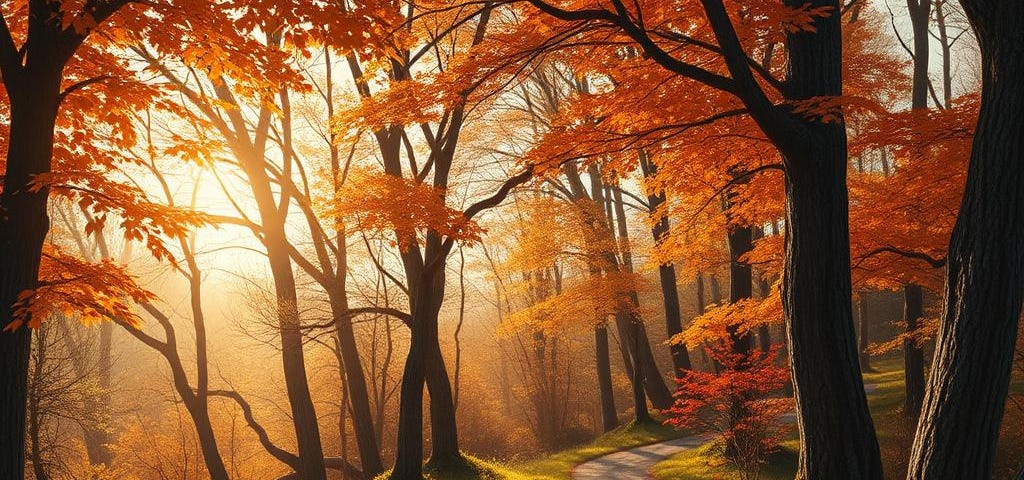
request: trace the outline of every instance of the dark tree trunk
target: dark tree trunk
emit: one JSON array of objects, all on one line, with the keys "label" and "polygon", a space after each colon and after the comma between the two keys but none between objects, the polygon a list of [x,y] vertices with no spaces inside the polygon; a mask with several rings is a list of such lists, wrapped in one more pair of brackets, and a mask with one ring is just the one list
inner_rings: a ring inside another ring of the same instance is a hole
[{"label": "dark tree trunk", "polygon": [[[735,303],[752,298],[753,294],[753,275],[751,266],[740,259],[742,256],[750,252],[753,248],[753,229],[748,226],[742,226],[730,225],[727,237],[730,256],[730,286],[729,303]],[[739,325],[728,327],[731,343],[730,348],[732,352],[744,356],[749,354],[751,347],[751,339],[748,333],[739,333]],[[733,195],[731,191],[727,195],[727,207],[726,212],[727,218],[734,203]]]},{"label": "dark tree trunk", "polygon": [[[918,111],[927,110],[929,57],[929,27],[931,0],[908,0],[907,5],[913,29],[914,43],[912,90],[912,109]],[[905,392],[904,415],[916,419],[919,415],[924,394],[924,368],[923,351],[912,337],[903,341],[905,372]],[[904,285],[904,320],[907,335],[911,335],[916,331],[919,321],[923,314],[923,289],[917,285]]]},{"label": "dark tree trunk", "polygon": [[[47,209],[48,187],[32,192],[28,187],[33,176],[50,171],[53,145],[53,131],[59,103],[61,68],[55,65],[41,64],[39,56],[30,54],[21,76],[15,77],[5,71],[4,80],[10,102],[10,132],[3,191],[0,195],[0,208],[7,214],[0,217],[0,287],[0,325],[7,326],[14,320],[12,306],[17,302],[21,293],[37,287],[42,245],[49,228]],[[26,399],[31,340],[31,330],[23,326],[12,331],[0,331],[0,446],[0,478],[19,479],[24,478]]]},{"label": "dark tree trunk", "polygon": [[873,372],[871,365],[871,356],[869,352],[870,338],[870,318],[868,314],[868,306],[867,302],[868,292],[861,292],[858,304],[858,312],[859,330],[858,340],[859,364],[862,372]]},{"label": "dark tree trunk", "polygon": [[[704,314],[707,308],[704,277],[703,273],[698,272],[695,279],[695,299],[697,314],[699,316]],[[710,371],[714,369],[714,367],[703,345],[697,345],[697,349],[704,367]]]},{"label": "dark tree trunk", "polygon": [[373,415],[370,406],[366,380],[356,341],[351,317],[342,317],[340,313],[348,311],[347,298],[337,292],[330,298],[332,306],[337,306],[335,325],[337,338],[346,380],[345,385],[349,398],[349,404],[352,409],[352,422],[360,457],[360,464],[365,476],[372,478],[384,470],[377,437],[374,430]]},{"label": "dark tree trunk", "polygon": [[451,383],[438,341],[437,332],[437,321],[435,316],[431,336],[428,340],[428,357],[426,369],[426,380],[430,395],[431,431],[431,453],[428,464],[434,467],[438,468],[455,467],[465,462],[459,450],[455,405]]},{"label": "dark tree trunk", "polygon": [[[673,402],[672,394],[660,372],[654,356],[642,317],[634,310],[640,307],[638,292],[634,289],[629,292],[629,298],[632,305],[632,310],[629,315],[633,338],[631,348],[636,368],[640,370],[643,378],[642,382],[653,405],[659,409],[669,409]],[[617,188],[612,188],[613,197],[612,202],[617,220],[616,225],[622,260],[623,270],[631,274],[634,272],[627,224],[621,190]],[[643,408],[646,417],[646,403]]]},{"label": "dark tree trunk", "polygon": [[[858,363],[857,345],[852,315],[847,191],[846,176],[848,165],[845,125],[841,122],[825,122],[800,116],[789,116],[799,133],[771,134],[776,127],[759,119],[759,123],[774,140],[783,155],[787,170],[787,220],[783,299],[801,442],[798,477],[809,479],[883,479],[879,449]],[[815,32],[790,33],[787,37],[790,98],[794,100],[841,95],[841,22],[837,14],[814,21]],[[837,9],[841,6],[835,1],[820,0],[807,4],[812,7],[825,6]],[[802,6],[806,2],[786,0],[788,6]]]},{"label": "dark tree trunk", "polygon": [[903,341],[905,373],[905,392],[904,415],[916,419],[919,415],[924,395],[925,380],[924,375],[924,353],[913,336],[919,326],[920,320],[923,314],[923,292],[921,287],[917,285],[906,285],[904,289],[904,317],[906,333],[911,336]]},{"label": "dark tree trunk", "polygon": [[[431,436],[432,449],[429,462],[432,467],[442,469],[460,465],[463,460],[458,448],[457,429],[455,410],[450,381],[439,345],[438,326],[438,317],[445,290],[445,278],[442,265],[433,272],[419,266],[414,257],[422,258],[417,250],[404,253],[407,273],[410,277],[409,292],[417,292],[410,298],[412,314],[410,348],[402,378],[396,460],[393,479],[417,479],[422,477],[423,441],[423,416],[422,407],[424,384],[430,388]],[[431,234],[427,241],[426,258],[435,258],[434,251],[439,245],[438,237]]]},{"label": "dark tree trunk", "polygon": [[[677,288],[677,276],[673,263],[659,264],[659,279],[662,295],[667,337],[670,338],[682,332],[682,325],[679,296]],[[681,378],[686,370],[693,369],[686,344],[671,344],[670,349],[673,364],[675,378]],[[652,237],[656,243],[663,241],[670,232],[670,223],[667,215],[662,215],[651,227]],[[662,207],[666,201],[666,196],[664,192],[653,192],[648,194],[648,203],[649,215],[653,217]],[[650,158],[646,151],[640,151],[640,164],[645,178],[650,179],[657,175],[657,166]]]},{"label": "dark tree trunk", "polygon": [[411,334],[410,345],[401,380],[396,455],[392,476],[395,480],[417,480],[422,478],[423,444],[423,401],[425,374],[426,350],[425,341],[422,334],[417,330],[421,328],[414,308],[410,328]]},{"label": "dark tree trunk", "polygon": [[[190,399],[186,398],[184,402],[192,418],[206,466],[211,480],[230,480],[225,465],[217,447],[217,443],[208,408],[208,403],[206,397],[193,397]],[[187,392],[179,390],[179,395],[183,395]]]},{"label": "dark tree trunk", "polygon": [[[757,338],[758,336],[758,347],[762,353],[768,352],[771,348],[771,337],[769,325],[760,325],[758,328]],[[770,287],[767,280],[760,276],[757,280],[760,298],[765,299],[770,295]]]},{"label": "dark tree trunk", "polygon": [[907,479],[989,479],[1008,387],[1019,320],[1024,282],[1024,163],[1024,82],[1024,22],[1024,2],[1000,2],[961,0],[981,48],[983,81],[980,113],[974,138],[965,191],[949,246],[944,306],[936,341],[936,348],[908,471]]},{"label": "dark tree trunk", "polygon": [[304,359],[304,347],[297,302],[295,279],[288,250],[283,221],[278,212],[270,190],[261,158],[258,166],[249,169],[250,182],[256,195],[263,224],[264,239],[273,278],[277,305],[283,369],[287,393],[298,446],[299,468],[296,473],[304,480],[325,480],[326,474],[318,421],[309,388]]},{"label": "dark tree trunk", "polygon": [[604,432],[610,431],[617,427],[619,423],[614,400],[609,354],[609,342],[607,330],[603,323],[594,328],[596,349],[596,364],[602,416],[602,427]]}]

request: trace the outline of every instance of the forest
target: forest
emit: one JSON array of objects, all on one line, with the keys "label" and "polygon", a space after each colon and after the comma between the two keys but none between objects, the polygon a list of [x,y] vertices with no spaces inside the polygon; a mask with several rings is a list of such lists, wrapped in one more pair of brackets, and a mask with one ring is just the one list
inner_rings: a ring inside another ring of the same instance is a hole
[{"label": "forest", "polygon": [[596,480],[600,479],[815,480],[1024,480],[1024,128],[1024,0],[1,0],[0,10],[0,321],[0,480]]}]

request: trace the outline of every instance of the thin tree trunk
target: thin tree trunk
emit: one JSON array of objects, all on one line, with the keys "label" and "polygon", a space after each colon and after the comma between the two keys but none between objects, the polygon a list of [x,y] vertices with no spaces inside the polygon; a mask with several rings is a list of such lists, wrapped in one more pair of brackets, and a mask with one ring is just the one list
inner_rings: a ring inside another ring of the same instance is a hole
[{"label": "thin tree trunk", "polygon": [[949,246],[944,307],[936,340],[936,348],[909,466],[907,479],[989,479],[1010,378],[1024,285],[1024,183],[1024,103],[1024,31],[1024,2],[961,1],[981,46],[983,78],[981,108],[973,143],[965,191]]},{"label": "thin tree trunk", "polygon": [[47,354],[48,346],[46,340],[46,334],[49,327],[43,324],[36,333],[36,346],[32,355],[32,377],[28,399],[28,432],[31,443],[30,452],[32,467],[35,480],[49,480],[42,453],[41,434],[43,416],[40,403],[43,386],[45,366],[48,359]]},{"label": "thin tree trunk", "polygon": [[[758,339],[758,346],[762,353],[768,352],[771,348],[771,336],[769,326],[764,324],[759,326],[757,335]],[[770,287],[768,281],[759,276],[757,279],[759,294],[762,299],[766,299],[770,294]]]},{"label": "thin tree trunk", "polygon": [[[667,337],[670,338],[682,332],[681,308],[677,286],[677,275],[673,264],[669,263],[659,264],[659,279],[662,295]],[[675,378],[681,378],[685,372],[693,368],[686,344],[671,344],[669,348],[673,363]],[[670,223],[667,215],[662,214],[652,226],[651,231],[655,243],[663,242],[670,232]],[[648,193],[648,214],[653,220],[655,215],[666,202],[666,196],[664,192],[652,192]],[[657,166],[651,159],[646,151],[642,150],[639,155],[641,168],[646,179],[654,178],[657,174]]]},{"label": "thin tree trunk", "polygon": [[[632,305],[629,313],[629,319],[633,338],[631,350],[633,351],[634,363],[641,371],[646,392],[655,408],[668,409],[673,403],[672,393],[668,388],[666,383],[655,360],[643,320],[636,310],[640,306],[638,293],[635,288],[629,291],[629,298]],[[621,190],[617,188],[610,188],[612,195],[611,199],[616,219],[615,223],[622,260],[622,269],[629,274],[633,274],[634,270],[629,239],[627,220],[625,214]],[[646,403],[642,409],[646,410]]]},{"label": "thin tree trunk", "polygon": [[607,329],[604,324],[599,324],[594,329],[595,337],[597,374],[602,417],[602,427],[604,432],[610,431],[617,427],[619,423],[615,405],[611,374],[609,354],[609,343]]},{"label": "thin tree trunk", "polygon": [[335,320],[336,336],[345,376],[344,386],[353,412],[352,423],[359,452],[361,468],[366,476],[371,478],[384,470],[378,442],[379,437],[374,428],[374,417],[370,405],[365,373],[362,364],[362,359],[359,354],[351,317],[344,314],[348,309],[347,295],[341,295],[341,292],[335,292],[330,298]]},{"label": "thin tree trunk", "polygon": [[903,412],[907,417],[918,419],[924,395],[925,384],[924,365],[924,353],[914,336],[919,325],[919,321],[923,315],[923,292],[921,287],[916,285],[906,285],[904,289],[904,317],[906,332],[910,336],[903,341],[905,376],[905,398]]},{"label": "thin tree trunk", "polygon": [[868,298],[868,292],[864,291],[860,295],[858,303],[858,309],[859,331],[858,340],[859,364],[862,372],[873,372],[871,365],[871,356],[869,351],[870,341],[870,319],[867,300]]}]

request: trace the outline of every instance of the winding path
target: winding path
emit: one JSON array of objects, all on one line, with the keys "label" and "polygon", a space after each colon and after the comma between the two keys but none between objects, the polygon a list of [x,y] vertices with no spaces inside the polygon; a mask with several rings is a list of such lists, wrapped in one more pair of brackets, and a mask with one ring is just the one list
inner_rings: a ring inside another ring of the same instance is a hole
[{"label": "winding path", "polygon": [[[650,470],[658,463],[682,451],[699,447],[710,440],[710,435],[691,435],[609,454],[583,463],[574,468],[571,476],[573,480],[640,480],[653,478],[650,474]],[[791,412],[782,416],[782,421],[788,423],[795,423],[796,419],[795,413]]]},{"label": "winding path", "polygon": [[[609,454],[583,463],[574,468],[571,475],[573,480],[640,480],[652,478],[649,472],[654,465],[676,454],[689,449],[696,448],[709,441],[710,437],[705,435],[694,435],[643,446]],[[782,417],[783,421],[795,423],[796,419],[795,413],[788,413]],[[869,394],[876,390],[877,384],[865,384],[865,392]]]},{"label": "winding path", "polygon": [[572,473],[572,480],[644,479],[650,478],[649,471],[655,464],[685,450],[698,447],[707,442],[709,437],[703,436],[689,436],[622,451],[610,454],[588,461],[577,466]]}]

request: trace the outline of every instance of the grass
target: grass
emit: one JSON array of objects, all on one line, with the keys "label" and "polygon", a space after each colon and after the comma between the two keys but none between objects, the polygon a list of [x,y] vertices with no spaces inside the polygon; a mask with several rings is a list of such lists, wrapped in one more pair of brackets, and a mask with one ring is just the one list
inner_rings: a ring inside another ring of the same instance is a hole
[{"label": "grass", "polygon": [[517,465],[515,469],[528,476],[522,478],[550,480],[561,480],[570,478],[572,469],[578,464],[610,453],[684,436],[685,432],[654,422],[640,424],[629,423],[599,437],[592,442],[562,451],[540,459]]},{"label": "grass", "polygon": [[[880,358],[873,359],[872,366],[875,371],[863,374],[865,384],[874,385],[874,389],[868,393],[868,402],[875,426],[884,468],[887,478],[901,478],[905,476],[910,448],[913,440],[915,422],[903,414],[904,388],[903,357],[897,354]],[[709,443],[699,448],[683,452],[657,464],[651,472],[659,479],[711,479],[730,480],[738,478],[738,474],[727,465],[720,465]],[[1024,410],[1008,404],[1003,422],[1004,426],[994,467],[994,478],[1011,478],[1013,472],[1020,468],[1020,459],[1024,457],[1024,432],[1019,426],[1024,424]],[[763,480],[792,479],[795,473],[799,446],[795,438],[783,443],[782,449],[770,458],[761,475]],[[1024,378],[1015,375],[1010,389],[1011,393],[1024,394]]]},{"label": "grass", "polygon": [[[915,422],[903,414],[904,389],[903,358],[898,354],[873,360],[872,367],[877,371],[864,374],[865,383],[877,385],[876,390],[869,394],[868,400],[878,439],[886,478],[904,478],[906,472],[909,452],[911,448],[915,431]],[[1021,459],[1024,455],[1024,411],[1008,402],[1002,423],[1003,427],[993,468],[993,479],[1011,478],[1015,472],[1021,468]],[[1024,392],[1024,378],[1015,374],[1010,385],[1010,392],[1019,394]]]},{"label": "grass", "polygon": [[[656,422],[639,424],[628,423],[588,443],[535,460],[516,464],[508,464],[465,455],[465,463],[440,469],[429,466],[425,468],[425,478],[431,480],[568,480],[575,465],[610,453],[680,437],[687,434]],[[913,422],[902,414],[904,381],[901,355],[873,359],[874,372],[864,374],[864,382],[875,387],[868,395],[869,407],[873,416],[887,478],[900,478],[905,476],[907,457],[914,433]],[[738,480],[738,472],[718,460],[709,443],[698,448],[682,452],[656,465],[651,471],[655,478],[681,480]],[[1024,432],[1012,425],[1024,425],[1024,411],[1008,405],[1004,430],[995,464],[995,478],[1009,478],[1024,455]],[[795,476],[799,446],[794,437],[782,443],[780,450],[771,455],[760,476],[761,480],[791,480]],[[1024,393],[1024,378],[1015,375],[1010,391],[1019,395]],[[389,474],[385,473],[376,480],[388,480]]]},{"label": "grass", "polygon": [[[498,462],[488,461],[463,453],[464,462],[457,465],[450,465],[440,468],[428,464],[424,468],[424,480],[531,480],[536,478],[516,471]],[[392,472],[388,471],[376,477],[375,480],[390,480]]]},{"label": "grass", "polygon": [[[575,466],[588,460],[625,449],[641,446],[683,436],[685,433],[656,422],[638,424],[628,423],[588,443],[552,454],[536,460],[515,464],[506,464],[499,461],[485,460],[464,453],[465,462],[460,465],[450,465],[443,468],[433,468],[428,464],[424,471],[424,478],[430,480],[568,480]],[[391,472],[385,472],[375,480],[388,480]]]},{"label": "grass", "polygon": [[[658,479],[689,480],[733,480],[738,479],[739,475],[733,467],[720,461],[712,443],[708,443],[698,448],[685,451],[675,455],[664,461],[660,462],[653,467],[651,472],[654,478]],[[778,451],[769,456],[767,464],[762,468],[759,479],[764,480],[792,480],[796,472],[799,446],[797,440],[790,440],[783,443]]]}]

